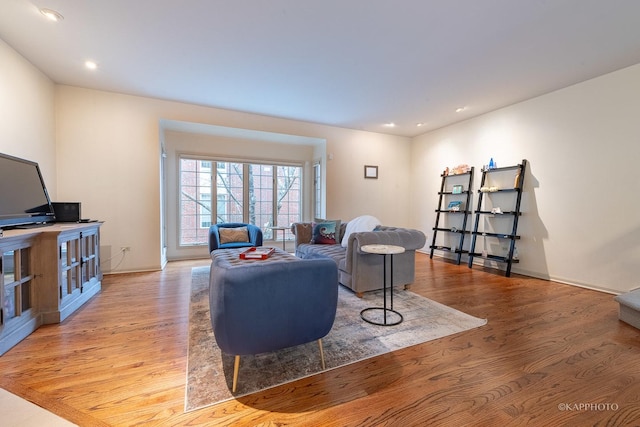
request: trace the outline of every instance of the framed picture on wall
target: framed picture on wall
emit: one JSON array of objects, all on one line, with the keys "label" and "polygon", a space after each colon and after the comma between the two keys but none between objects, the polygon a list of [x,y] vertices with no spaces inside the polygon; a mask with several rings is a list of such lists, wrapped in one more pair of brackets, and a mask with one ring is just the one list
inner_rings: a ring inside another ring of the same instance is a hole
[{"label": "framed picture on wall", "polygon": [[366,165],[364,167],[364,178],[367,179],[377,179],[378,177],[378,166]]}]

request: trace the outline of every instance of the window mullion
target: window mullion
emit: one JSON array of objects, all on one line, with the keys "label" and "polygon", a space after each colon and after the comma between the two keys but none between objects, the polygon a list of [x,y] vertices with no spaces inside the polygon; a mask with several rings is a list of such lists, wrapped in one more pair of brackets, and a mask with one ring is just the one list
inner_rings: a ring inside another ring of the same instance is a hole
[{"label": "window mullion", "polygon": [[217,223],[218,201],[217,177],[218,171],[218,161],[212,161],[211,178],[211,185],[210,183],[211,189],[211,212],[210,210],[211,223],[212,225]]},{"label": "window mullion", "polygon": [[243,201],[244,199],[243,206],[243,219],[245,223],[250,223],[250,210],[249,210],[251,202],[249,198],[250,194],[249,187],[250,189],[250,179],[252,178],[250,175],[250,163],[243,163]]},{"label": "window mullion", "polygon": [[275,226],[280,225],[277,223],[278,219],[278,197],[277,178],[277,174],[278,166],[274,165],[272,167],[272,200],[272,216],[271,223]]}]

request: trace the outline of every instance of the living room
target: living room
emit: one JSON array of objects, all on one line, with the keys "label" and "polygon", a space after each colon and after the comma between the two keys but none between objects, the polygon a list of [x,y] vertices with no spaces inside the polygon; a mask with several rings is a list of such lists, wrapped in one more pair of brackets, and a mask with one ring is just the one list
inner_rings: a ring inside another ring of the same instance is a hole
[{"label": "living room", "polygon": [[[640,85],[640,67],[638,63],[546,93],[415,136],[404,136],[333,126],[56,83],[6,42],[0,39],[0,61],[2,65],[0,108],[3,114],[0,130],[0,152],[39,162],[52,200],[82,202],[83,216],[105,222],[101,229],[101,254],[104,260],[118,255],[118,247],[132,248],[115,269],[105,268],[105,274],[162,270],[170,259],[207,257],[204,246],[185,256],[176,248],[172,258],[167,253],[172,237],[162,232],[169,214],[163,208],[167,195],[163,193],[162,153],[165,137],[183,133],[187,139],[195,134],[189,130],[175,130],[176,123],[213,128],[240,129],[274,135],[293,136],[315,146],[307,155],[309,163],[321,156],[325,184],[325,216],[347,220],[363,214],[373,214],[385,224],[416,228],[431,236],[442,170],[465,162],[478,170],[492,158],[501,166],[515,164],[526,158],[531,166],[526,176],[518,246],[520,261],[513,271],[520,274],[616,294],[637,288],[640,221],[634,213],[640,206],[640,202],[630,190],[637,179],[634,173],[640,155],[637,96]],[[208,136],[209,146],[200,148],[198,154],[221,155],[216,139]],[[363,165],[378,165],[379,175],[377,180],[363,179]],[[256,158],[272,158],[274,151],[251,153]]]},{"label": "living room", "polygon": [[[634,90],[640,77],[639,64],[413,138],[333,127],[82,88],[55,84],[5,43],[0,43],[0,51],[8,78],[3,79],[3,111],[7,111],[1,151],[39,162],[52,200],[81,200],[84,216],[105,221],[102,231],[102,256],[109,259],[122,246],[133,247],[120,266],[120,271],[158,270],[166,262],[162,247],[160,160],[161,156],[162,120],[175,120],[237,128],[252,122],[259,131],[326,140],[326,215],[347,220],[363,214],[373,214],[386,224],[415,227],[428,233],[434,223],[441,170],[464,162],[479,169],[492,157],[505,166],[527,159],[531,165],[523,201],[524,219],[519,223],[523,238],[518,247],[522,263],[513,271],[613,292],[624,292],[637,287],[635,260],[639,252],[634,241],[639,222],[627,213],[637,210],[639,201],[628,195],[628,185],[632,182],[637,151]],[[379,180],[363,180],[363,165],[379,165]]]}]

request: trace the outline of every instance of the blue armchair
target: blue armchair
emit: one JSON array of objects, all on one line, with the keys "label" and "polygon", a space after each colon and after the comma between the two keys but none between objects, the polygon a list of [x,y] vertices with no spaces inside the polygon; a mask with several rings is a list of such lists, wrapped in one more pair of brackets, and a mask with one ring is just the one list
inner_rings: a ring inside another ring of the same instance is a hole
[{"label": "blue armchair", "polygon": [[[261,229],[257,226],[252,224],[238,223],[220,223],[211,226],[209,230],[209,252],[219,249],[238,248],[247,247],[262,246],[263,242],[263,237]],[[233,229],[237,229],[245,226],[247,233],[245,238],[243,233],[228,233]]]}]

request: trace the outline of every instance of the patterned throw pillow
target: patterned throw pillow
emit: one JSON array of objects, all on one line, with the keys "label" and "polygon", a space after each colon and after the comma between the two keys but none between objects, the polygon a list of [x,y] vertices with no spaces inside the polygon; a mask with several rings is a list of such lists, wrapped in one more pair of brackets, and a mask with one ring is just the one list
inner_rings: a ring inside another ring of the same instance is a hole
[{"label": "patterned throw pillow", "polygon": [[337,244],[339,240],[337,235],[339,231],[340,225],[340,221],[325,221],[327,222],[313,223],[312,239],[310,243],[319,244]]},{"label": "patterned throw pillow", "polygon": [[336,224],[336,233],[335,238],[337,242],[340,242],[342,237],[342,232],[343,232],[346,225],[347,224],[342,224],[341,220],[339,219],[316,218],[315,218],[314,217],[312,224],[312,228],[314,224],[328,222],[335,222]]},{"label": "patterned throw pillow", "polygon": [[223,227],[219,227],[218,230],[219,231],[220,243],[221,244],[236,242],[249,242],[249,239],[247,227],[239,227],[233,228]]}]

